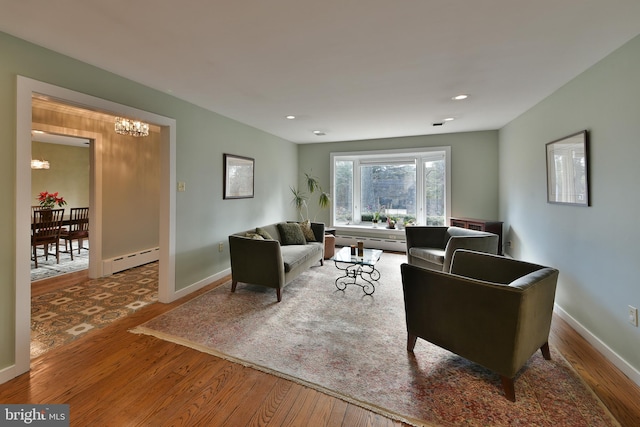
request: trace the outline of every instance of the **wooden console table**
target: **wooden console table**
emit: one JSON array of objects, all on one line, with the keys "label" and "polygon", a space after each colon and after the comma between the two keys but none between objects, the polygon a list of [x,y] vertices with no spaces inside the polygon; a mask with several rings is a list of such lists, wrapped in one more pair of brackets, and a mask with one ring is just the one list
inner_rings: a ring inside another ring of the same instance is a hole
[{"label": "wooden console table", "polygon": [[456,217],[452,217],[450,220],[450,225],[463,228],[493,233],[499,235],[498,248],[498,254],[503,256],[503,248],[502,244],[503,236],[502,228],[503,222],[497,221],[468,218]]}]

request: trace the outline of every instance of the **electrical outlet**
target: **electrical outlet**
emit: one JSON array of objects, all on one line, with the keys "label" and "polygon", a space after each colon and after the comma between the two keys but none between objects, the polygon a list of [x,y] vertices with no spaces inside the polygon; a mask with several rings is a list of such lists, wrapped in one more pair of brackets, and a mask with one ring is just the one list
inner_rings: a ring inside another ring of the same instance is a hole
[{"label": "electrical outlet", "polygon": [[628,319],[629,323],[636,327],[638,327],[638,310],[637,308],[630,305],[628,307]]},{"label": "electrical outlet", "polygon": [[223,242],[220,242],[218,246],[218,250],[219,252],[223,252],[224,245]]},{"label": "electrical outlet", "polygon": [[186,191],[186,183],[184,182],[178,182],[178,192],[182,192]]}]

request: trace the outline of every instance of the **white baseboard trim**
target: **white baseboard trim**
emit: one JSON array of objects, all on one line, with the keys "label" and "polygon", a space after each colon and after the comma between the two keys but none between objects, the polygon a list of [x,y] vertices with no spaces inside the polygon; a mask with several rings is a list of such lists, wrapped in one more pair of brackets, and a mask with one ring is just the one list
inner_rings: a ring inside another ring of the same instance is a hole
[{"label": "white baseboard trim", "polygon": [[640,387],[640,371],[637,370],[615,352],[597,337],[594,335],[579,322],[558,305],[554,305],[554,312],[564,320],[584,338],[598,351],[636,384]]},{"label": "white baseboard trim", "polygon": [[103,276],[108,276],[116,273],[122,271],[159,260],[159,248],[155,247],[124,255],[105,260],[103,262]]},{"label": "white baseboard trim", "polygon": [[214,282],[224,278],[231,275],[231,268],[226,269],[221,271],[204,279],[203,279],[188,286],[175,292],[173,295],[172,301],[174,301],[185,296],[202,288],[209,285]]},{"label": "white baseboard trim", "polygon": [[20,373],[16,373],[16,365],[14,364],[0,370],[0,384],[4,384],[5,383],[19,375],[20,375]]}]

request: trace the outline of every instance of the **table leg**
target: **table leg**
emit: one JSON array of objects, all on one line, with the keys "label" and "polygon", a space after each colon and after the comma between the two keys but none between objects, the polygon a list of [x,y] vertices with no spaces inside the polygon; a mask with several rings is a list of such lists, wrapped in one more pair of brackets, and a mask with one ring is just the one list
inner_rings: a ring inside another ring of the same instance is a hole
[{"label": "table leg", "polygon": [[[361,287],[366,295],[372,295],[375,291],[375,286],[378,282],[380,275],[379,271],[375,269],[375,266],[364,266],[357,264],[350,264],[345,267],[341,267],[336,261],[336,267],[344,272],[344,275],[336,279],[335,284],[338,290],[345,290],[348,285],[355,285]],[[358,283],[358,277],[360,278],[362,283]]]}]

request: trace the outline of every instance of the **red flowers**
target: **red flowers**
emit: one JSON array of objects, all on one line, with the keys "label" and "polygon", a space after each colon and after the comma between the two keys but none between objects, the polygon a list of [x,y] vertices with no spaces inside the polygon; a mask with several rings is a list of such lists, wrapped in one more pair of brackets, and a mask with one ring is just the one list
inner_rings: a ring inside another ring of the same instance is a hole
[{"label": "red flowers", "polygon": [[40,193],[37,199],[42,207],[47,208],[53,208],[56,204],[60,207],[67,204],[63,197],[58,197],[58,192],[53,193],[49,193],[46,191]]}]

